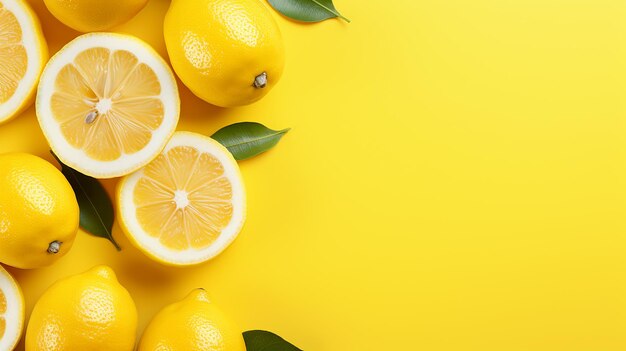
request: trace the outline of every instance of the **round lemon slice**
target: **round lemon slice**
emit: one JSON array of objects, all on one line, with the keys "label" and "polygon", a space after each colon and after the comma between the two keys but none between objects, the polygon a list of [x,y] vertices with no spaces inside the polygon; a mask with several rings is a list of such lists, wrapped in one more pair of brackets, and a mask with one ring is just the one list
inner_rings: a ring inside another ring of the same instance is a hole
[{"label": "round lemon slice", "polygon": [[191,265],[204,262],[214,257],[224,250],[236,237],[244,224],[246,203],[244,186],[237,163],[228,150],[211,138],[199,134],[187,132],[176,132],[159,156],[146,166],[134,173],[123,178],[118,187],[117,202],[121,226],[135,246],[152,258],[162,263],[170,265]]},{"label": "round lemon slice", "polygon": [[0,123],[7,121],[14,117],[31,103],[38,80],[48,56],[47,44],[43,36],[39,20],[24,0],[0,0]]},{"label": "round lemon slice", "polygon": [[175,78],[166,63],[149,45],[133,36],[109,33],[93,33],[80,36],[69,43],[52,57],[42,73],[37,95],[36,109],[40,126],[52,149],[61,161],[80,172],[96,178],[111,178],[128,174],[144,166],[160,153],[175,130],[179,118],[180,104]]},{"label": "round lemon slice", "polygon": [[24,301],[22,293],[18,285],[8,272],[4,268],[0,267],[0,350],[13,350],[20,339],[23,331],[24,323]]}]

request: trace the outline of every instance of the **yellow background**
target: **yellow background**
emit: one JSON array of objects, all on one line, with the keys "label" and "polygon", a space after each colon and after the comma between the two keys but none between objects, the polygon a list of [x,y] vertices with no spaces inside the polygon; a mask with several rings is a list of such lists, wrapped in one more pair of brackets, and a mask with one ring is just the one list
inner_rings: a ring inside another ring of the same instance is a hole
[{"label": "yellow background", "polygon": [[[250,196],[247,226],[233,245],[216,260],[194,268],[165,268],[143,257],[116,228],[115,235],[124,248],[120,254],[106,241],[81,233],[71,253],[52,267],[30,271],[11,270],[24,288],[29,312],[38,297],[53,281],[103,262],[112,266],[135,299],[140,313],[140,332],[158,309],[184,296],[192,288],[203,286],[243,330],[258,328],[274,331],[306,350],[353,350],[614,351],[626,349],[626,46],[626,3],[620,0],[408,0],[380,1],[335,0],[336,6],[354,22],[347,24],[337,20],[305,26],[277,16],[289,54],[284,79],[264,100],[246,108],[220,109],[207,105],[182,88],[182,117],[179,129],[209,134],[235,121],[259,121],[273,128],[294,128],[273,151],[240,164]],[[28,151],[50,159],[32,109],[0,128],[0,151]],[[168,1],[155,0],[134,20],[116,30],[141,36],[165,56],[160,26]],[[53,19],[40,0],[33,0],[53,53],[76,34]],[[116,181],[104,182],[112,192]]]}]

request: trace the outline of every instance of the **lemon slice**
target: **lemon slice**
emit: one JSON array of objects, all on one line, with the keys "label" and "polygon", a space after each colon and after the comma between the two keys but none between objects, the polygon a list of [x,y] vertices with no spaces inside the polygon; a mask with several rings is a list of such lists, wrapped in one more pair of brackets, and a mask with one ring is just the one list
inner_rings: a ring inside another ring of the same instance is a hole
[{"label": "lemon slice", "polygon": [[189,265],[201,263],[214,257],[224,250],[238,235],[245,221],[245,190],[237,163],[227,149],[211,138],[198,134],[187,132],[176,132],[161,154],[148,165],[123,179],[118,186],[118,211],[122,227],[133,243],[147,255],[162,263],[172,265]]},{"label": "lemon slice", "polygon": [[0,0],[0,123],[10,120],[26,107],[30,105],[39,77],[48,57],[48,51],[46,42],[43,36],[39,21],[34,13],[24,1],[18,0]]},{"label": "lemon slice", "polygon": [[166,63],[149,45],[133,36],[109,33],[91,33],[76,38],[54,55],[44,69],[39,86],[36,105],[40,126],[52,149],[65,164],[85,174],[98,178],[110,178],[128,174],[144,166],[160,153],[175,130],[179,117],[180,103],[175,78]]},{"label": "lemon slice", "polygon": [[13,350],[21,337],[24,325],[24,301],[22,293],[18,285],[8,272],[4,268],[0,267],[0,350]]}]

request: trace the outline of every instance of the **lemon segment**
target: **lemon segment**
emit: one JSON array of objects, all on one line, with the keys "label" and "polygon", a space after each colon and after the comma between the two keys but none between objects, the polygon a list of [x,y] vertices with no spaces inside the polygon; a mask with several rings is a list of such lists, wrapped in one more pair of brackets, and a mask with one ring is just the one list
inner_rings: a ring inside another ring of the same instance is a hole
[{"label": "lemon segment", "polygon": [[25,2],[19,1],[0,0],[0,123],[10,120],[30,104],[41,72],[48,57],[48,49],[38,20],[35,14]]},{"label": "lemon segment", "polygon": [[13,350],[21,337],[24,325],[24,310],[25,306],[23,296],[20,288],[12,277],[4,268],[0,267],[0,350]]},{"label": "lemon segment", "polygon": [[122,226],[132,242],[149,256],[165,264],[178,265],[187,265],[201,263],[215,256],[225,249],[235,238],[241,229],[245,219],[245,191],[236,161],[224,147],[212,139],[198,134],[186,132],[177,132],[160,155],[145,167],[123,179],[118,187],[118,207]]},{"label": "lemon segment", "polygon": [[180,106],[175,79],[164,61],[146,44],[131,36],[108,33],[95,33],[81,36],[71,42],[50,60],[42,76],[37,99],[37,113],[41,127],[53,150],[63,162],[87,175],[99,178],[109,178],[125,175],[145,165],[160,152],[174,131],[178,121]]}]

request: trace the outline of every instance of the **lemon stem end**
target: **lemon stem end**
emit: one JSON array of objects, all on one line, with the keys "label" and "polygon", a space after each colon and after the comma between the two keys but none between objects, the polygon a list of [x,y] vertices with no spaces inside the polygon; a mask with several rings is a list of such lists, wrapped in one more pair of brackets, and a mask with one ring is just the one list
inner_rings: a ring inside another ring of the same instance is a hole
[{"label": "lemon stem end", "polygon": [[62,243],[58,241],[54,241],[49,244],[47,251],[47,252],[51,254],[57,254],[60,250],[61,245]]},{"label": "lemon stem end", "polygon": [[262,72],[262,73],[256,76],[253,83],[253,86],[258,89],[261,88],[261,89],[266,87],[267,85],[267,74],[266,72]]}]

